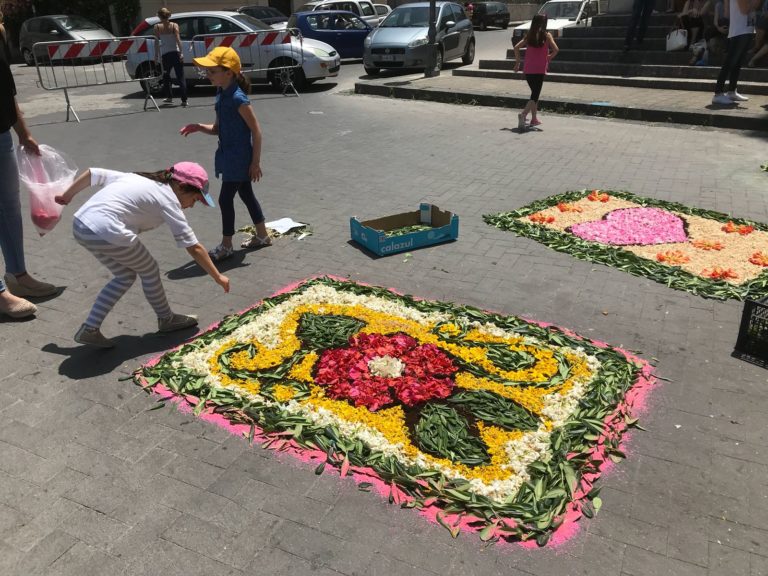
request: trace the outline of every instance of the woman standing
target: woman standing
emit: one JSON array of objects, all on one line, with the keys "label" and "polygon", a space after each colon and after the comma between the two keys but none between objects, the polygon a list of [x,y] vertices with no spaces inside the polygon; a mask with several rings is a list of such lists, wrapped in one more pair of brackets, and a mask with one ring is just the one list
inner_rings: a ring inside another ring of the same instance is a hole
[{"label": "woman standing", "polygon": [[[750,98],[737,93],[737,85],[742,63],[754,37],[756,16],[755,12],[760,5],[760,0],[726,0],[726,5],[731,4],[726,10],[730,17],[727,54],[719,74],[712,103],[716,105],[732,105],[742,101],[746,101]],[[724,92],[726,78],[729,82],[728,93]]]},{"label": "woman standing", "polygon": [[181,107],[187,107],[187,91],[184,73],[183,58],[183,51],[178,24],[170,21],[171,13],[166,7],[159,9],[157,14],[160,19],[159,23],[155,25],[154,30],[155,35],[160,41],[160,51],[162,56],[163,78],[163,87],[166,94],[165,103],[173,104],[172,91],[172,86],[170,74],[173,68],[181,90]]},{"label": "woman standing", "polygon": [[551,34],[546,31],[547,21],[547,15],[538,14],[533,17],[530,28],[526,36],[514,47],[515,59],[515,72],[519,72],[520,62],[520,49],[526,46],[526,52],[523,69],[526,80],[531,90],[531,96],[522,113],[518,115],[519,122],[518,127],[520,131],[525,130],[526,116],[531,112],[531,119],[530,126],[536,126],[541,124],[537,117],[537,106],[549,62],[557,55],[559,49]]},{"label": "woman standing", "polygon": [[37,307],[23,297],[45,297],[57,293],[57,288],[50,284],[38,281],[27,273],[24,252],[18,169],[11,130],[16,131],[21,147],[28,153],[39,154],[38,144],[31,136],[15,98],[16,92],[14,81],[9,64],[4,58],[0,58],[0,246],[5,262],[6,272],[4,279],[0,279],[0,313],[17,319],[34,315]]}]

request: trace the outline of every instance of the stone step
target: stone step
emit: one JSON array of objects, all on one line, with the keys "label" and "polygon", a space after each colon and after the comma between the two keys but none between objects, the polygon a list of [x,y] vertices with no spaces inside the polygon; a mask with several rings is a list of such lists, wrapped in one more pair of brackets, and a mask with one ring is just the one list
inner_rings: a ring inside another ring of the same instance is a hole
[{"label": "stone step", "polygon": [[[607,63],[632,65],[637,64],[642,64],[680,66],[687,66],[691,58],[691,53],[687,51],[670,52],[655,50],[632,50],[626,53],[620,50],[575,50],[571,49],[559,55],[556,60],[566,60],[576,62],[587,62],[597,64]],[[507,59],[514,59],[514,49],[507,49]]]},{"label": "stone step", "polygon": [[[592,38],[576,38],[564,37],[557,40],[557,44],[562,53],[573,50],[593,50],[598,49],[622,51],[625,42],[624,38],[602,38],[598,37]],[[646,38],[643,43],[642,50],[665,51],[666,42],[665,38]]]},{"label": "stone step", "polygon": [[[550,73],[565,73],[579,75],[596,75],[622,77],[647,77],[677,79],[704,79],[713,81],[717,78],[720,68],[716,66],[676,66],[672,65],[622,64],[595,62],[581,62],[562,59],[558,56],[550,65]],[[768,83],[768,68],[750,68],[742,67],[739,81]],[[479,60],[479,69],[509,71],[514,69],[514,58],[504,60]]]},{"label": "stone step", "polygon": [[[631,87],[664,90],[677,90],[698,91],[711,93],[714,88],[714,80],[708,79],[663,78],[653,77],[625,77],[590,75],[581,75],[551,72],[547,76],[545,81],[563,83]],[[524,79],[524,75],[520,72],[516,73],[510,70],[488,69],[476,69],[460,68],[452,71],[453,75],[483,78],[514,79]],[[751,94],[768,95],[768,84],[740,81],[738,88],[740,93]]]},{"label": "stone step", "polygon": [[[630,20],[631,14],[601,14],[592,18],[592,26],[618,26],[626,28]],[[660,26],[668,29],[674,26],[677,20],[677,15],[672,13],[668,14],[659,12],[652,14],[649,24],[649,26]]]},{"label": "stone step", "polygon": [[[619,38],[623,39],[626,35],[626,26],[593,26],[587,27],[576,27],[564,28],[562,32],[562,38]],[[665,38],[671,28],[667,27],[657,27],[649,26],[646,33],[646,38]],[[560,38],[555,41],[559,42]]]}]

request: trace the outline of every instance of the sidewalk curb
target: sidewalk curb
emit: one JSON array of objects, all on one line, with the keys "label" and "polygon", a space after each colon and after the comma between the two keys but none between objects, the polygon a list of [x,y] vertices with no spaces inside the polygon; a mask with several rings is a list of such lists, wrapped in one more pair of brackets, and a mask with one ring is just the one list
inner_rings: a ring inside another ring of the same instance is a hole
[{"label": "sidewalk curb", "polygon": [[[631,108],[608,104],[606,105],[569,100],[544,99],[538,104],[541,111],[564,114],[578,114],[627,120],[684,124],[719,128],[760,131],[768,131],[768,115],[764,118],[744,117],[704,112],[693,112],[670,109],[655,109]],[[429,88],[359,82],[355,84],[355,93],[402,99],[431,101],[454,104],[465,104],[518,109],[525,107],[528,98],[516,96],[502,96],[481,92],[458,92]]]}]

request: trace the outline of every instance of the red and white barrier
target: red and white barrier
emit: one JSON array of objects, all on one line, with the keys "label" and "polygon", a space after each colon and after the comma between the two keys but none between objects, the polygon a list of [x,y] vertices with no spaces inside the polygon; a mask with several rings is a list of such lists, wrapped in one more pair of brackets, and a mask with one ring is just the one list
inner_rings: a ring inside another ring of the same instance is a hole
[{"label": "red and white barrier", "polygon": [[204,36],[205,51],[209,51],[214,48],[219,47],[230,47],[234,49],[243,48],[250,48],[254,46],[265,46],[281,44],[290,44],[292,36],[290,31],[284,30],[255,33],[232,35],[226,35]]},{"label": "red and white barrier", "polygon": [[98,58],[111,56],[115,57],[138,53],[149,53],[148,38],[117,38],[113,40],[71,41],[46,43],[47,55],[50,60],[63,60],[81,58]]}]

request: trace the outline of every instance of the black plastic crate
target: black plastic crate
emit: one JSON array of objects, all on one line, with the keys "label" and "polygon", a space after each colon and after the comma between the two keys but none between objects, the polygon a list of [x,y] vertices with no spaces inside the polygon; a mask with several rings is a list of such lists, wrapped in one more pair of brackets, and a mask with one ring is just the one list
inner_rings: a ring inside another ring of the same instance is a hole
[{"label": "black plastic crate", "polygon": [[740,358],[768,368],[768,297],[758,301],[750,300],[745,301],[740,328],[735,348],[735,352]]}]

